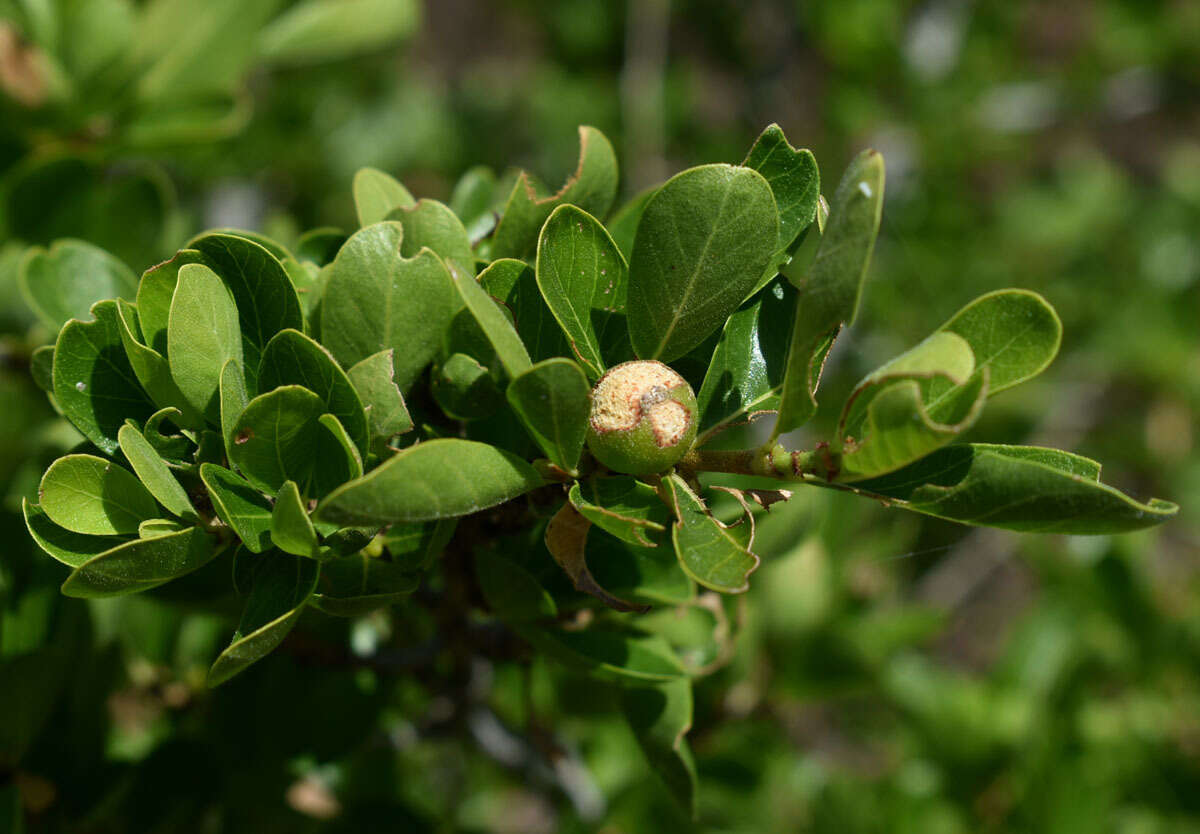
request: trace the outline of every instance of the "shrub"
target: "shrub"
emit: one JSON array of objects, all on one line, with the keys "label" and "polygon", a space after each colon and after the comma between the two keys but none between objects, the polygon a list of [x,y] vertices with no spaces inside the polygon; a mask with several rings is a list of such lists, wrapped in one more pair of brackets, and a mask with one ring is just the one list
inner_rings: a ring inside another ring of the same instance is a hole
[{"label": "shrub", "polygon": [[[472,172],[459,183],[450,204],[414,197],[386,173],[365,168],[353,179],[358,231],[314,230],[287,248],[256,233],[222,230],[204,233],[138,279],[104,252],[77,240],[28,253],[21,267],[22,289],[58,340],[32,357],[36,379],[87,442],[50,466],[25,514],[30,533],[45,552],[71,568],[63,593],[92,598],[147,591],[177,579],[191,599],[220,594],[227,576],[244,600],[240,623],[208,674],[218,685],[278,647],[306,608],[345,618],[404,601],[423,585],[464,620],[483,610],[537,652],[622,687],[622,706],[648,758],[684,808],[694,801],[695,773],[684,735],[692,722],[691,678],[712,669],[688,656],[664,621],[648,610],[696,605],[698,587],[731,595],[746,590],[759,560],[754,551],[755,516],[802,486],[841,490],[953,521],[1031,532],[1116,533],[1158,524],[1177,510],[1166,501],[1139,502],[1100,482],[1097,462],[1054,449],[956,442],[978,419],[987,399],[1042,372],[1059,349],[1060,320],[1044,298],[1022,289],[993,292],[967,305],[924,340],[861,379],[842,406],[835,434],[807,449],[789,449],[785,437],[814,416],[822,367],[838,334],[853,320],[879,223],[884,191],[883,160],[871,150],[854,159],[826,204],[814,158],[771,125],[740,164],[692,167],[610,213],[617,188],[616,155],[599,130],[581,128],[578,170],[553,195],[527,174],[502,184]],[[440,575],[439,555],[455,553],[454,575]],[[81,317],[98,287],[110,296]]]}]

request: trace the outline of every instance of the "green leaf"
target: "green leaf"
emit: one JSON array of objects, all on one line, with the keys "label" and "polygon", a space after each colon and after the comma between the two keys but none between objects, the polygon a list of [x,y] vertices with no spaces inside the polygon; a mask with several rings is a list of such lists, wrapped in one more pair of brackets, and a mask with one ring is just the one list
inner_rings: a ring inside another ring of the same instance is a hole
[{"label": "green leaf", "polygon": [[452,537],[459,520],[452,518],[431,522],[390,525],[381,532],[380,538],[392,561],[406,571],[420,571],[429,567],[439,558]]},{"label": "green leaf", "polygon": [[127,470],[108,460],[90,455],[74,454],[57,459],[47,470],[38,487],[39,504],[54,523],[70,531],[90,535],[136,534],[140,521],[158,516],[158,506],[152,494]]},{"label": "green leaf", "polygon": [[280,644],[298,620],[317,585],[320,569],[315,561],[287,556],[273,550],[252,557],[249,582],[250,592],[240,622],[230,644],[218,657],[208,672],[209,687],[218,686],[268,654]]},{"label": "green leaf", "polygon": [[297,240],[295,246],[296,258],[302,262],[312,263],[319,267],[325,266],[333,261],[337,253],[348,238],[347,234],[337,227],[321,227],[304,232]]},{"label": "green leaf", "polygon": [[256,397],[248,405],[234,425],[230,460],[250,483],[263,492],[273,494],[288,480],[295,481],[307,490],[317,453],[320,430],[319,418],[325,411],[325,405],[317,395],[300,386],[285,386]]},{"label": "green leaf", "polygon": [[441,350],[444,333],[462,304],[442,261],[429,251],[407,260],[399,254],[403,231],[399,223],[390,222],[371,225],[353,235],[342,248],[332,265],[320,311],[322,342],[346,368],[383,350],[394,349],[395,377],[401,391],[407,391],[425,367]]},{"label": "green leaf", "polygon": [[511,312],[514,325],[533,361],[563,356],[570,351],[563,331],[548,307],[537,284],[534,270],[525,262],[513,259],[501,259],[493,262],[478,276],[478,280],[487,293],[505,305]]},{"label": "green leaf", "polygon": [[459,275],[475,277],[475,258],[467,232],[462,222],[448,206],[435,200],[422,199],[412,206],[403,206],[389,213],[385,219],[401,223],[403,230],[401,253],[404,257],[413,257],[426,247],[438,255],[449,269]]},{"label": "green leaf", "polygon": [[479,588],[488,606],[497,617],[508,623],[522,623],[554,619],[559,613],[553,598],[531,573],[518,563],[497,552],[480,548],[474,556],[475,573]]},{"label": "green leaf", "polygon": [[62,593],[67,596],[89,598],[105,597],[144,591],[185,575],[207,564],[218,553],[211,538],[198,527],[193,527],[180,532],[148,539],[137,539],[117,546],[93,557],[76,568],[62,585]]},{"label": "green leaf", "polygon": [[466,515],[503,503],[542,485],[544,481],[529,464],[509,452],[475,441],[448,438],[431,440],[403,450],[363,477],[336,490],[326,498],[317,511],[318,519],[344,525],[422,521]]},{"label": "green leaf", "polygon": [[398,181],[384,172],[370,167],[364,167],[355,174],[352,187],[355,205],[360,228],[365,228],[381,222],[395,209],[414,205],[415,201],[410,192]]},{"label": "green leaf", "polygon": [[393,350],[389,349],[372,355],[356,364],[347,371],[347,375],[364,406],[371,438],[371,448],[382,458],[391,439],[412,429],[413,423],[402,394],[395,381]]},{"label": "green leaf", "polygon": [[[837,441],[842,451],[840,480],[849,480],[880,475],[907,465],[949,442],[972,425],[981,411],[988,392],[988,372],[976,376],[974,356],[967,341],[953,332],[938,331],[916,346],[873,372],[857,385],[847,401],[840,421]],[[934,384],[948,392],[940,398],[943,406],[935,419],[929,408]]]},{"label": "green leaf", "polygon": [[204,265],[190,264],[180,269],[170,312],[167,355],[172,377],[190,408],[215,424],[220,421],[220,377],[225,363],[231,360],[238,364],[243,363],[243,339],[239,328],[238,311],[232,293],[213,270]]},{"label": "green leaf", "polygon": [[274,258],[282,263],[292,257],[288,249],[282,244],[266,235],[253,231],[231,227],[219,227],[210,229],[189,241],[185,248],[191,248],[195,241],[217,234],[245,239],[250,241],[267,250]]},{"label": "green leaf", "polygon": [[263,59],[275,63],[304,63],[339,59],[378,49],[411,33],[418,24],[419,9],[413,0],[306,0],[290,8],[266,26],[260,36],[259,54]]},{"label": "green leaf", "polygon": [[197,250],[185,249],[178,252],[170,259],[149,269],[144,273],[138,286],[136,305],[138,322],[143,344],[164,357],[167,352],[170,308],[177,284],[179,270],[189,264],[204,263],[203,256]]},{"label": "green leaf", "polygon": [[120,334],[127,358],[139,382],[153,401],[162,408],[175,408],[178,412],[178,417],[187,428],[199,429],[204,427],[204,417],[189,404],[173,378],[168,361],[158,352],[142,343],[137,311],[129,302],[119,299],[117,305]]},{"label": "green leaf", "polygon": [[696,812],[697,776],[693,757],[685,736],[692,726],[693,708],[691,680],[681,679],[655,687],[630,687],[623,690],[621,696],[622,710],[637,742],[655,773],[659,776],[677,803],[689,817],[694,817]]},{"label": "green leaf", "polygon": [[662,186],[656,185],[641,191],[610,216],[606,223],[607,230],[623,255],[627,263],[632,254],[636,232],[646,205]]},{"label": "green leaf", "polygon": [[1057,450],[1031,447],[972,444],[945,447],[903,469],[877,479],[855,483],[855,490],[887,498],[894,506],[966,524],[995,527],[1019,531],[1076,534],[1103,534],[1127,532],[1163,523],[1178,511],[1176,504],[1154,498],[1143,504],[1100,482],[1100,465],[1086,458]]},{"label": "green leaf", "polygon": [[30,356],[30,375],[39,389],[46,393],[53,394],[53,367],[54,345],[43,345],[34,349]]},{"label": "green leaf", "polygon": [[759,558],[748,549],[740,529],[726,527],[711,515],[699,497],[695,495],[680,476],[673,474],[662,481],[675,509],[676,521],[672,529],[672,537],[677,556],[685,573],[705,587],[725,593],[741,593],[749,588],[748,576],[758,567]]},{"label": "green leaf", "polygon": [[52,373],[55,400],[63,414],[80,432],[105,453],[112,454],[118,449],[117,433],[127,418],[142,422],[156,410],[141,388],[123,348],[116,302],[104,300],[93,307],[94,322],[69,321],[63,328],[56,343]]},{"label": "green leaf", "polygon": [[597,527],[627,543],[643,547],[656,547],[663,538],[670,520],[666,506],[653,488],[631,477],[593,478],[577,482],[570,487],[569,500],[575,508]]},{"label": "green leaf", "polygon": [[191,439],[181,434],[163,434],[162,427],[163,422],[169,420],[178,425],[182,420],[182,414],[178,408],[164,408],[152,415],[144,424],[143,432],[146,439],[159,455],[165,459],[181,463],[195,445]]},{"label": "green leaf", "polygon": [[597,582],[612,593],[629,601],[676,606],[691,602],[695,597],[695,583],[681,570],[673,547],[647,547],[636,545],[607,534],[600,533],[588,536],[586,556],[588,563]]},{"label": "green leaf", "polygon": [[716,163],[690,169],[671,178],[646,205],[636,235],[629,270],[629,331],[638,357],[669,362],[688,353],[724,324],[727,317],[741,304],[767,268],[778,239],[778,216],[770,187],[758,171]]},{"label": "green leaf", "polygon": [[858,155],[850,164],[835,192],[828,221],[813,264],[800,289],[781,403],[772,438],[803,425],[816,411],[815,394],[823,364],[834,339],[842,326],[853,322],[878,229],[883,202],[884,168],[882,157],[872,149]]},{"label": "green leaf", "polygon": [[819,198],[820,186],[818,167],[811,150],[798,150],[791,146],[781,128],[776,124],[771,124],[759,135],[742,165],[761,173],[770,186],[775,199],[779,215],[779,236],[776,251],[785,251],[814,219]]},{"label": "green leaf", "polygon": [[644,613],[650,607],[630,603],[611,594],[595,579],[587,565],[587,543],[592,523],[569,503],[568,503],[563,505],[547,524],[544,538],[546,547],[554,560],[570,578],[575,589],[598,599],[608,607],[621,612],[635,612]]},{"label": "green leaf", "polygon": [[227,457],[232,457],[231,451],[234,441],[237,422],[249,404],[249,400],[243,367],[238,359],[228,359],[222,367],[219,381],[220,423],[222,431],[223,443]]},{"label": "green leaf", "polygon": [[298,487],[294,481],[286,481],[277,495],[271,517],[271,539],[277,548],[294,555],[311,558],[318,558],[319,544],[317,534],[309,517]]},{"label": "green leaf", "polygon": [[41,507],[22,498],[22,507],[27,528],[34,541],[45,553],[63,564],[73,568],[78,567],[93,557],[103,552],[110,550],[122,542],[121,538],[110,536],[96,536],[79,534],[66,529],[54,523]]},{"label": "green leaf", "polygon": [[186,520],[195,520],[197,514],[185,490],[156,451],[137,428],[127,424],[119,430],[119,440],[122,451],[139,479],[156,500],[173,515]]},{"label": "green leaf", "polygon": [[460,353],[454,353],[441,362],[431,376],[430,385],[434,399],[448,416],[462,421],[485,418],[495,414],[504,400],[488,368],[473,357]]},{"label": "green leaf", "polygon": [[507,398],[515,413],[550,460],[566,472],[574,472],[581,456],[591,406],[590,387],[584,374],[573,361],[561,358],[544,360],[513,379],[506,391]]},{"label": "green leaf", "polygon": [[606,329],[614,328],[624,329],[628,271],[624,257],[604,228],[595,218],[574,206],[564,205],[554,210],[542,228],[537,247],[536,280],[547,305],[566,334],[573,350],[593,379],[603,375],[606,365],[602,350]]},{"label": "green leaf", "polygon": [[[976,376],[987,372],[989,396],[1017,385],[1037,375],[1051,363],[1061,343],[1062,324],[1057,314],[1042,296],[1027,290],[1007,289],[993,292],[976,299],[959,311],[940,327],[938,331],[958,334],[968,342],[974,355]],[[943,387],[932,392],[929,408],[935,414],[941,399],[950,392]]]},{"label": "green leaf", "polygon": [[238,537],[251,553],[261,553],[271,547],[271,537],[272,507],[269,500],[248,482],[229,470],[212,463],[205,463],[200,466],[200,476],[216,514]]},{"label": "green leaf", "polygon": [[315,608],[333,616],[358,617],[377,609],[402,601],[419,588],[421,574],[407,571],[403,566],[361,552],[322,563],[318,590],[309,603]]},{"label": "green leaf", "polygon": [[594,626],[582,631],[570,631],[526,625],[514,625],[518,634],[536,648],[565,664],[600,679],[620,683],[666,682],[685,677],[686,671],[663,638],[635,631],[608,627]]},{"label": "green leaf", "polygon": [[172,519],[159,518],[145,520],[139,525],[138,536],[141,539],[155,538],[180,532],[188,529],[191,525]]},{"label": "green leaf", "polygon": [[55,242],[48,251],[37,246],[27,251],[18,268],[18,280],[26,301],[42,322],[55,334],[70,319],[84,319],[94,303],[117,298],[133,299],[137,290],[137,277],[125,264],[102,249],[83,241],[61,240]]},{"label": "green leaf", "polygon": [[468,229],[482,218],[489,214],[496,196],[497,180],[494,172],[487,166],[480,165],[471,168],[464,172],[455,185],[449,203],[450,208]]},{"label": "green leaf", "polygon": [[575,172],[557,193],[549,196],[540,196],[533,179],[523,171],[514,186],[492,239],[491,258],[522,258],[534,248],[541,228],[553,210],[560,205],[572,204],[595,216],[605,216],[616,195],[618,180],[618,167],[615,153],[607,138],[596,128],[582,125],[579,129],[580,145],[579,163]]},{"label": "green leaf", "polygon": [[498,359],[506,374],[511,379],[530,368],[531,361],[524,344],[509,320],[495,301],[473,276],[447,272],[452,285],[457,291],[466,309],[475,320]]},{"label": "green leaf", "polygon": [[288,328],[303,330],[304,326],[302,312],[296,291],[280,261],[258,243],[236,235],[220,234],[206,234],[190,242],[189,246],[202,254],[205,261],[227,285],[232,293],[238,310],[248,384],[251,390],[255,389],[254,374],[258,367],[262,350],[275,334]]},{"label": "green leaf", "polygon": [[327,413],[319,416],[316,443],[316,455],[313,463],[312,478],[307,491],[319,499],[342,485],[362,477],[364,470],[362,457],[346,430],[335,416]]},{"label": "green leaf", "polygon": [[746,302],[727,320],[697,396],[701,417],[701,443],[724,427],[752,418],[756,414],[778,408],[787,365],[790,331],[796,303],[796,291],[785,279],[776,279],[769,286]]},{"label": "green leaf", "polygon": [[318,395],[326,404],[326,411],[337,417],[361,452],[365,454],[369,437],[367,421],[363,405],[354,386],[333,357],[324,347],[298,331],[287,329],[274,336],[264,350],[258,376],[260,388],[267,391],[286,385],[299,385]]}]

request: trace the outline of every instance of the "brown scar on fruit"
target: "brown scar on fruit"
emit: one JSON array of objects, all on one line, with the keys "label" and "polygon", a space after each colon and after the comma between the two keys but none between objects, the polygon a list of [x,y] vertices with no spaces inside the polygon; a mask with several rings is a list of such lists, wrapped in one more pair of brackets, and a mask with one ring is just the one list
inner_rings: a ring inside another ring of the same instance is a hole
[{"label": "brown scar on fruit", "polygon": [[599,434],[633,429],[644,419],[649,420],[656,444],[664,448],[678,443],[689,427],[691,416],[683,405],[670,399],[670,390],[687,384],[681,375],[661,363],[647,362],[631,362],[614,367],[600,379],[594,391],[591,423],[594,430]]}]

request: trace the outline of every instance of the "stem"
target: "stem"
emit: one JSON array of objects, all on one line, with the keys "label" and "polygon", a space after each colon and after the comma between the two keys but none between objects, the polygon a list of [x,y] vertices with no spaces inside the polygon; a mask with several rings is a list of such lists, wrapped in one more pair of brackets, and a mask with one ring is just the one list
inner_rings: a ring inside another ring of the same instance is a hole
[{"label": "stem", "polygon": [[833,481],[840,470],[840,455],[832,450],[826,443],[819,443],[813,451],[789,451],[780,444],[752,449],[730,451],[691,449],[677,465],[686,470],[720,472],[795,481],[808,480],[815,477],[827,481]]}]

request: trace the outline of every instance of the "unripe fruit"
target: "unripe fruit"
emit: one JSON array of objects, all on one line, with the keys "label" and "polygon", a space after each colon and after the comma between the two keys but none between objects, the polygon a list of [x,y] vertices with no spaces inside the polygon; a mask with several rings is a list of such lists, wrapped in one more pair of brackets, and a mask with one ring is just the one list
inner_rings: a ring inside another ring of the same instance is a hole
[{"label": "unripe fruit", "polygon": [[682,376],[661,362],[646,360],[627,362],[612,368],[598,381],[592,392],[592,402],[587,435],[587,445],[596,459],[613,471],[636,476],[664,471],[676,463],[690,450],[697,434],[697,403],[691,387]]}]

